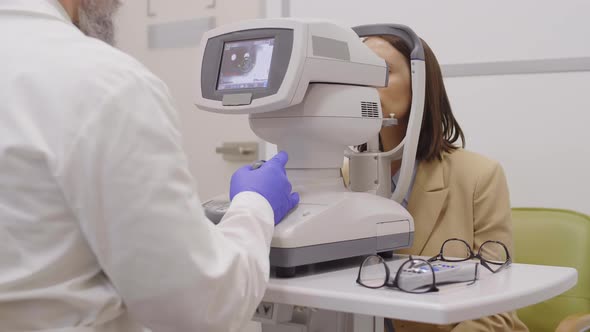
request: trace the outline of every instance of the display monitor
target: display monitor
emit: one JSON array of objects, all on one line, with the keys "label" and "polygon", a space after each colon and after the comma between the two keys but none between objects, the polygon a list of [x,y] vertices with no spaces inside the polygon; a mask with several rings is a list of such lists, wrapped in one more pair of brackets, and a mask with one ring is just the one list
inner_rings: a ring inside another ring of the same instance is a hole
[{"label": "display monitor", "polygon": [[263,39],[247,40],[225,42],[224,44],[221,64],[219,72],[217,90],[244,89],[248,89],[267,88],[269,83],[269,77],[275,41],[275,38],[267,38]]}]

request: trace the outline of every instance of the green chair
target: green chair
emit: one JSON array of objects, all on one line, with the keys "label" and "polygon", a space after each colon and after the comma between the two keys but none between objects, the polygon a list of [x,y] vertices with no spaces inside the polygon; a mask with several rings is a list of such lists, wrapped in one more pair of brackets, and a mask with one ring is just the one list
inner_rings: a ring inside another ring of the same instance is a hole
[{"label": "green chair", "polygon": [[578,272],[578,282],[576,286],[567,292],[557,297],[535,305],[518,310],[517,314],[532,332],[553,332],[566,317],[576,314],[581,319],[588,319],[579,314],[590,314],[590,217],[573,211],[543,208],[512,208],[514,243],[514,262],[519,263],[542,265],[563,266],[576,268]]}]

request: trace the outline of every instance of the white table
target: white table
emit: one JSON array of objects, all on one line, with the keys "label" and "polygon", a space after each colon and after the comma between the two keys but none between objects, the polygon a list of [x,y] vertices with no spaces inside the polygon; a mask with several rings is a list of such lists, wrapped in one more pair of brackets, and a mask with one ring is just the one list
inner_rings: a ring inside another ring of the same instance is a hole
[{"label": "white table", "polygon": [[[410,294],[387,288],[377,289],[369,289],[356,284],[359,259],[315,266],[309,271],[292,279],[278,279],[272,277],[263,301],[266,305],[275,304],[277,309],[282,305],[304,307],[329,310],[357,315],[358,321],[363,321],[362,317],[384,317],[438,324],[449,324],[474,319],[522,308],[549,299],[567,291],[577,283],[577,272],[574,268],[516,264],[496,274],[491,274],[486,269],[481,267],[480,279],[472,286],[460,285],[443,286],[440,292],[421,294]],[[407,257],[397,256],[387,262],[393,272],[397,267]],[[372,319],[373,329],[382,331],[382,322]],[[357,326],[357,330],[370,331],[365,327]]]}]

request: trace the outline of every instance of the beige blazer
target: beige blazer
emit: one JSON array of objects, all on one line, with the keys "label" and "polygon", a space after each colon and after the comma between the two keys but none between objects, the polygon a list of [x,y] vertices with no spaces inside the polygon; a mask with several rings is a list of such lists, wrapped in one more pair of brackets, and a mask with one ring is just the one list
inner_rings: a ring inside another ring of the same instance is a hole
[{"label": "beige blazer", "polygon": [[[467,241],[475,251],[485,240],[498,240],[507,245],[512,255],[513,242],[512,233],[511,208],[507,183],[503,170],[498,163],[482,156],[462,149],[443,155],[442,161],[420,162],[411,194],[408,203],[408,209],[415,221],[415,233],[414,242],[411,248],[399,251],[400,253],[417,255],[434,256],[438,253],[443,242],[450,238],[459,238]],[[395,321],[396,332],[411,331],[415,332],[426,331],[451,331],[455,332],[470,331],[528,331],[525,325],[519,320],[514,312],[510,312],[453,325],[439,326],[402,321]],[[346,164],[343,173],[347,179],[348,174]]]}]

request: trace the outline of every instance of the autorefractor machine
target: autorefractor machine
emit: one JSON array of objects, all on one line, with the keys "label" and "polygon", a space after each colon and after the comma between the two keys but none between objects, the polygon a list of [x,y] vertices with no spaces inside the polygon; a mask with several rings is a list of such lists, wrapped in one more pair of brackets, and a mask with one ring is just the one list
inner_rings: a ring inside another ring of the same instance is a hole
[{"label": "autorefractor machine", "polygon": [[[412,246],[414,227],[412,216],[401,205],[410,185],[423,113],[425,72],[423,48],[420,40],[410,28],[399,25],[371,25],[348,28],[328,22],[290,19],[261,19],[223,26],[209,31],[202,37],[199,72],[201,85],[197,92],[196,105],[202,110],[227,114],[249,114],[249,125],[256,135],[288,153],[287,175],[301,198],[300,204],[275,228],[269,260],[279,276],[292,276],[297,266],[406,248]],[[369,49],[360,38],[373,35],[393,35],[402,38],[412,50],[411,70],[412,76],[412,105],[406,138],[396,149],[385,153],[379,152],[379,133],[382,127],[397,124],[394,115],[383,117],[377,88],[388,86],[388,69],[386,63]],[[402,158],[402,164],[395,192],[391,192],[391,160]],[[349,157],[350,183],[345,187],[341,173],[344,156]],[[367,151],[361,153],[349,147],[367,143]]]}]

